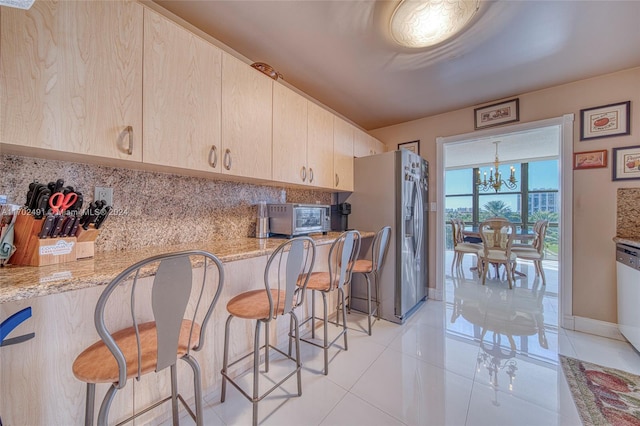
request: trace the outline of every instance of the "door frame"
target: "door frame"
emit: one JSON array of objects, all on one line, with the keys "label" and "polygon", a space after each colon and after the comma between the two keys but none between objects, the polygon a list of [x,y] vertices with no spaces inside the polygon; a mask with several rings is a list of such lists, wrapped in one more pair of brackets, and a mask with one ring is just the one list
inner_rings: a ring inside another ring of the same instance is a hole
[{"label": "door frame", "polygon": [[558,256],[559,274],[559,320],[561,327],[574,330],[574,322],[572,310],[572,262],[573,174],[573,130],[574,114],[566,114],[560,117],[501,127],[445,137],[436,137],[436,166],[437,198],[436,225],[436,288],[433,298],[437,300],[443,300],[444,296],[445,270],[444,236],[445,222],[444,217],[445,193],[444,145],[452,143],[459,143],[467,140],[491,137],[503,134],[524,131],[553,126],[559,126],[560,132],[559,163],[560,192],[559,196],[561,208],[559,230],[561,244]]}]

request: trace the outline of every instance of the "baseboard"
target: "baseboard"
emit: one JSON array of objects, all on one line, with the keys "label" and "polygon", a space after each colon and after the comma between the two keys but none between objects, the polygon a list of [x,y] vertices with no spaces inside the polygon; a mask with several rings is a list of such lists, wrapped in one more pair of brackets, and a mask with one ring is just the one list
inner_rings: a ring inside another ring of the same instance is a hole
[{"label": "baseboard", "polygon": [[573,321],[574,325],[573,330],[581,332],[595,335],[618,340],[623,341],[627,341],[620,332],[617,324],[593,319],[576,316],[574,316]]},{"label": "baseboard", "polygon": [[444,300],[444,292],[441,290],[434,288],[427,288],[427,298],[433,300],[440,301]]}]

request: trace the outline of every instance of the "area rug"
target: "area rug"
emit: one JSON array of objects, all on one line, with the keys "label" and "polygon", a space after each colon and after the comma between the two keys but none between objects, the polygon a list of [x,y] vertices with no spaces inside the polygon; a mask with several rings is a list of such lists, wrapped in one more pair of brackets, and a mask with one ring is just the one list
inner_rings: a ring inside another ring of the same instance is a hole
[{"label": "area rug", "polygon": [[612,425],[617,426],[636,425],[640,426],[640,376],[612,368],[608,368],[560,355],[561,363],[581,419],[584,425]]}]

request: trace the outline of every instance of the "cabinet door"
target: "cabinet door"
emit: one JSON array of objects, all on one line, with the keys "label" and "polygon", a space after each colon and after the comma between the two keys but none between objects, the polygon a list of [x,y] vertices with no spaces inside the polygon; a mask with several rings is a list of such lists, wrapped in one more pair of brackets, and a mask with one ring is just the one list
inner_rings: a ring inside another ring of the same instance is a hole
[{"label": "cabinet door", "polygon": [[352,125],[337,117],[334,117],[334,185],[335,190],[353,191],[353,162],[354,132],[356,129]]},{"label": "cabinet door", "polygon": [[220,109],[221,83],[221,50],[155,12],[145,8],[144,37],[144,129],[143,162],[206,171],[220,171],[220,131],[221,113]]},{"label": "cabinet door", "polygon": [[223,173],[246,177],[265,179],[272,179],[272,94],[273,80],[241,61],[223,52],[222,77],[222,149]]},{"label": "cabinet door", "polygon": [[274,84],[273,91],[273,180],[277,181],[301,184],[309,182],[310,175],[307,166],[307,107],[308,101],[300,95],[280,84]]},{"label": "cabinet door", "polygon": [[380,141],[372,137],[371,136],[371,140],[372,154],[380,154],[385,152],[385,144]]},{"label": "cabinet door", "polygon": [[142,67],[143,7],[135,1],[43,1],[35,3],[29,11],[3,7],[1,15],[0,36],[2,112],[0,142],[74,153],[141,161],[142,103]]},{"label": "cabinet door", "polygon": [[365,132],[359,129],[355,129],[354,140],[354,157],[362,157],[372,155],[372,150],[371,137]]},{"label": "cabinet door", "polygon": [[334,189],[333,140],[333,136],[334,118],[333,114],[312,102],[308,102],[308,123],[307,162],[309,170],[309,182],[312,186]]}]

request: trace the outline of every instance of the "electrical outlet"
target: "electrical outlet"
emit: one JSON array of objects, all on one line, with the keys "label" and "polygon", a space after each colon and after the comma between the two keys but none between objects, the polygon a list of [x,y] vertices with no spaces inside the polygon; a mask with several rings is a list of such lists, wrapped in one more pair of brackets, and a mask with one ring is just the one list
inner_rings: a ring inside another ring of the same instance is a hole
[{"label": "electrical outlet", "polygon": [[107,187],[95,187],[94,194],[94,201],[100,200],[104,200],[108,206],[113,206],[113,188]]}]

